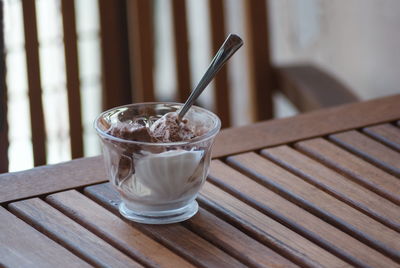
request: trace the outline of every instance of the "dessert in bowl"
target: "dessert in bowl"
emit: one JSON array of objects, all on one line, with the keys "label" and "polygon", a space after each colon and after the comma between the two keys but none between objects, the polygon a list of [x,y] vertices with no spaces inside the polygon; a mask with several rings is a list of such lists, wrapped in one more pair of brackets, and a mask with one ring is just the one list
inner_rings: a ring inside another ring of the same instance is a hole
[{"label": "dessert in bowl", "polygon": [[195,199],[207,176],[211,155],[211,149],[214,139],[220,128],[220,120],[215,114],[203,108],[192,106],[183,119],[179,119],[177,111],[183,106],[177,103],[138,103],[114,108],[103,113],[95,120],[95,127],[103,145],[103,154],[107,171],[112,184],[120,193],[122,201],[119,208],[121,214],[128,219],[139,222],[151,224],[162,224],[183,221],[194,215],[198,209],[198,205]]}]

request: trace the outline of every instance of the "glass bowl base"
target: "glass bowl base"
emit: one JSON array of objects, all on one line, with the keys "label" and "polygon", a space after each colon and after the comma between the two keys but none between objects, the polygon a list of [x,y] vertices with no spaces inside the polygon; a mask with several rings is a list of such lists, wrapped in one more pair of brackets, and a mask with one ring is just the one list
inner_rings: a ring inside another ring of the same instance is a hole
[{"label": "glass bowl base", "polygon": [[195,200],[183,207],[177,209],[161,211],[142,212],[134,211],[130,209],[126,206],[124,202],[120,202],[119,209],[121,215],[129,220],[140,223],[149,224],[167,224],[180,222],[186,220],[190,218],[196,214],[198,210],[198,204]]}]

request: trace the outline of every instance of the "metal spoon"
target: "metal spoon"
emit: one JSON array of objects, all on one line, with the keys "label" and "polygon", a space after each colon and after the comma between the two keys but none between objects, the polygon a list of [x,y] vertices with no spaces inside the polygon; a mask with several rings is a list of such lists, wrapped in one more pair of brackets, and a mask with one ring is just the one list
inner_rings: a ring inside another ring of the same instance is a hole
[{"label": "metal spoon", "polygon": [[196,99],[197,99],[214,77],[221,68],[227,61],[243,44],[242,39],[238,36],[234,34],[230,34],[216,54],[210,64],[207,70],[201,79],[197,86],[192,92],[182,108],[180,110],[178,115],[178,119],[181,120],[193,104]]}]

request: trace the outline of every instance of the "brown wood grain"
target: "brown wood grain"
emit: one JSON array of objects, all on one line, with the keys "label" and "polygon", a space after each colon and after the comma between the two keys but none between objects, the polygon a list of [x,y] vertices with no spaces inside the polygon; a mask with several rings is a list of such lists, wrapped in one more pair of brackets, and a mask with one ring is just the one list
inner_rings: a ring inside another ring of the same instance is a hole
[{"label": "brown wood grain", "polygon": [[[400,262],[400,245],[398,242],[400,238],[400,234],[366,215],[335,198],[327,193],[308,183],[284,169],[276,165],[270,161],[254,153],[247,153],[227,158],[228,162],[234,167],[248,175],[260,184],[270,189],[292,202],[345,232],[364,243],[393,259]],[[253,189],[248,194],[260,199],[266,195],[256,194]],[[246,194],[242,186],[240,190]],[[263,203],[268,204],[265,200]]]},{"label": "brown wood grain", "polygon": [[304,112],[322,108],[331,107],[343,104],[357,101],[358,99],[351,90],[350,90],[339,81],[320,67],[308,64],[303,64],[301,65],[289,65],[276,67],[276,72],[279,85],[278,87],[299,110],[300,112]]},{"label": "brown wood grain", "polygon": [[[209,242],[184,227],[180,224],[158,225],[148,225],[131,222],[130,224],[139,230],[175,252],[176,253],[195,265],[202,267],[243,267],[244,265],[237,260]],[[118,207],[120,200],[118,193],[107,183],[86,187],[84,191],[85,194],[115,214],[121,217],[118,210]]]},{"label": "brown wood grain", "polygon": [[65,55],[66,76],[67,82],[68,107],[69,117],[69,123],[71,147],[71,154],[72,158],[83,157],[83,129],[82,124],[81,101],[78,58],[77,39],[75,18],[76,20],[75,11],[75,1],[63,0],[61,2],[62,12]]},{"label": "brown wood grain", "polygon": [[332,133],[366,126],[379,123],[389,122],[400,118],[400,111],[399,107],[400,99],[400,95],[395,95],[369,101],[343,105],[302,114],[292,117],[263,122],[241,127],[231,128],[224,130],[216,137],[216,141],[213,153],[213,157],[221,157],[233,154],[255,150],[265,147],[283,144],[319,136],[327,135]]},{"label": "brown wood grain", "polygon": [[371,191],[360,186],[354,182],[301,153],[287,146],[279,146],[268,149],[262,150],[262,154],[303,179],[309,183],[319,188],[369,216],[395,230],[400,232],[400,208],[388,200],[378,195]]},{"label": "brown wood grain", "polygon": [[192,265],[171,251],[142,233],[128,223],[124,221],[107,210],[78,192],[74,190],[71,190],[51,195],[46,197],[46,201],[80,224],[129,256],[135,259],[142,264],[146,266],[173,267],[192,267]]},{"label": "brown wood grain", "polygon": [[131,85],[128,38],[128,32],[126,6],[127,5],[126,1],[99,1],[99,11],[101,34],[101,46],[103,89],[103,109],[109,109],[113,107],[131,103],[132,99],[131,92]]},{"label": "brown wood grain", "polygon": [[376,139],[388,146],[397,150],[398,151],[400,151],[400,129],[397,127],[391,124],[380,124],[382,125],[378,125],[369,127],[363,129],[363,132]]},{"label": "brown wood grain", "polygon": [[[221,120],[221,127],[224,128],[231,126],[230,109],[230,96],[228,84],[228,73],[226,67],[219,70],[218,75],[214,78],[215,88],[215,101],[216,105],[215,109],[217,114]],[[210,0],[208,1],[210,16],[210,27],[212,51],[216,53],[224,41],[226,37],[225,17],[224,10],[224,0]]]},{"label": "brown wood grain", "polygon": [[[314,261],[301,252],[297,250],[290,245],[286,244],[270,234],[256,226],[259,222],[254,225],[254,221],[250,221],[251,217],[242,217],[238,215],[253,215],[252,213],[248,214],[248,210],[250,207],[238,200],[232,197],[233,204],[238,204],[239,211],[246,211],[246,214],[240,213],[236,214],[222,206],[211,199],[206,198],[202,193],[197,198],[197,200],[201,206],[203,208],[220,218],[254,239],[302,267],[321,267],[321,264]],[[209,188],[210,187],[222,192],[225,196],[231,197],[229,194],[219,189],[210,183],[206,182],[203,189]],[[267,222],[264,224],[268,224],[268,220]]]},{"label": "brown wood grain", "polygon": [[179,102],[184,102],[189,96],[191,91],[192,85],[190,77],[189,51],[187,23],[186,4],[186,0],[171,0],[172,8],[173,32],[174,45],[176,61],[177,85],[177,94]]},{"label": "brown wood grain", "polygon": [[[232,219],[248,222],[251,226],[250,230],[243,230],[256,239],[272,248],[280,248],[282,255],[289,258],[296,257],[298,261],[305,261],[305,266],[318,267],[324,264],[333,267],[345,267],[346,263],[329,252],[315,244],[288,228],[284,225],[267,216],[231,195],[210,183],[206,183],[201,191],[202,196],[214,203],[220,205],[225,213],[229,214],[233,214]],[[229,223],[231,219],[226,219]],[[237,224],[233,220],[232,224]]]},{"label": "brown wood grain", "polygon": [[346,263],[325,250],[319,247],[300,235],[274,220],[270,218],[218,188],[210,183],[206,183],[202,191],[202,195],[209,200],[222,206],[225,213],[234,214],[234,218],[250,223],[252,227],[248,234],[265,243],[265,236],[268,238],[267,245],[272,248],[277,246],[282,250],[281,254],[290,259],[294,254],[302,262],[304,258],[307,266],[318,267],[324,265],[332,267],[346,267]]},{"label": "brown wood grain", "polygon": [[400,152],[397,152],[382,144],[372,139],[357,131],[354,130],[328,136],[331,140],[347,149],[348,150],[362,157],[372,163],[392,174],[400,178]]},{"label": "brown wood grain", "polygon": [[7,93],[6,81],[5,56],[6,54],[4,38],[4,14],[3,12],[4,8],[4,4],[2,1],[0,4],[0,51],[3,51],[0,54],[0,155],[2,156],[0,159],[0,173],[8,172],[8,150],[9,144],[8,137],[7,106],[7,100],[8,102]]},{"label": "brown wood grain", "polygon": [[299,267],[263,245],[229,224],[215,216],[203,208],[199,208],[199,212],[192,218],[184,222],[183,224],[198,235],[203,237],[221,248],[226,252],[238,259],[245,264],[251,267]]},{"label": "brown wood grain", "polygon": [[130,1],[126,1],[127,9],[129,44],[130,42],[129,50],[130,52],[129,57],[131,65],[132,89],[133,102],[144,102],[155,101],[153,76],[154,58],[154,15],[154,1],[132,0]]},{"label": "brown wood grain", "polygon": [[92,267],[83,260],[79,258],[66,249],[33,228],[12,214],[2,207],[0,207],[0,231],[0,265],[6,267],[51,267],[62,266],[66,264],[77,267]]},{"label": "brown wood grain", "polygon": [[46,144],[45,146],[46,136],[42,100],[41,81],[38,46],[38,37],[35,0],[22,1],[22,3],[24,30],[27,70],[30,114],[32,137],[32,142],[34,161],[35,166],[46,164]]},{"label": "brown wood grain", "polygon": [[[393,120],[400,117],[400,109],[396,109],[400,99],[400,95],[370,101],[342,106],[312,112],[289,118],[263,122],[247,126],[222,130],[217,137],[213,151],[213,158],[223,157],[229,155],[287,143],[349,129]],[[1,203],[51,192],[80,187],[90,184],[104,182],[107,178],[102,159],[98,157],[79,160],[48,167],[41,167],[27,171],[0,175],[0,199]],[[36,183],[31,183],[33,179]]]},{"label": "brown wood grain", "polygon": [[30,224],[80,257],[89,263],[96,266],[124,267],[128,266],[133,267],[140,267],[142,266],[95,235],[38,198],[34,198],[12,203],[8,206],[11,211]]},{"label": "brown wood grain", "polygon": [[390,200],[395,204],[400,205],[400,180],[393,176],[387,173],[366,161],[358,157],[322,138],[317,138],[296,143],[295,147],[299,150],[323,163],[333,169],[344,175],[363,186]]},{"label": "brown wood grain", "polygon": [[[395,264],[388,258],[345,233],[335,228],[319,217],[316,216],[280,196],[276,193],[245,176],[237,171],[218,161],[213,161],[210,176],[213,182],[239,199],[256,209],[310,240],[322,248],[357,266],[374,263],[375,266],[388,265]],[[280,230],[272,234],[285,243],[287,239],[294,240],[288,232]],[[232,200],[221,202],[225,199],[221,197],[217,198],[211,198],[219,204],[230,210],[234,209]],[[305,246],[315,254],[313,260],[320,262],[325,259],[315,247],[306,246],[303,242],[299,244]],[[265,231],[272,232],[274,224],[269,221],[264,228]],[[303,248],[296,248],[305,255],[307,250]],[[253,224],[256,222],[255,217],[251,217],[249,221]],[[247,213],[249,209],[240,208]],[[239,213],[237,217],[242,217],[243,213]],[[285,239],[279,236],[285,233]],[[287,243],[293,247],[293,241]],[[383,262],[379,264],[376,262]]]},{"label": "brown wood grain", "polygon": [[104,163],[102,157],[90,157],[92,158],[78,159],[64,163],[46,166],[42,166],[31,170],[4,174],[0,174],[0,203],[7,202],[24,198],[51,193],[62,190],[71,189],[76,187],[83,186],[108,180],[105,172]]},{"label": "brown wood grain", "polygon": [[273,83],[272,68],[271,64],[268,19],[267,1],[261,0],[244,1],[245,8],[247,35],[246,46],[250,64],[249,69],[251,84],[251,88],[253,88],[253,101],[255,108],[255,119],[256,121],[269,119],[273,117],[273,104],[272,99]]}]

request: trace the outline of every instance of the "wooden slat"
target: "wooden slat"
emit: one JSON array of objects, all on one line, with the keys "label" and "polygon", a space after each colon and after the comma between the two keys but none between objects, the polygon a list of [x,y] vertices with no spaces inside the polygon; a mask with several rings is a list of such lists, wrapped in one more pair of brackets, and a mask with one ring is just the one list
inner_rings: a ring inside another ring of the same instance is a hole
[{"label": "wooden slat", "polygon": [[174,41],[175,55],[176,59],[177,77],[177,92],[179,102],[183,102],[189,97],[192,86],[190,76],[189,52],[187,23],[186,6],[186,0],[171,0],[172,8],[172,13]]},{"label": "wooden slat", "polygon": [[400,178],[400,153],[395,151],[380,143],[364,135],[359,132],[353,130],[347,132],[331,135],[328,137],[336,143],[344,147],[348,150],[360,156],[383,169],[392,174]]},{"label": "wooden slat", "polygon": [[309,183],[327,192],[336,198],[359,210],[369,216],[395,230],[400,232],[400,208],[396,205],[384,198],[360,186],[321,164],[287,146],[280,146],[273,148],[262,150],[262,154],[303,179]]},{"label": "wooden slat", "polygon": [[[377,266],[393,264],[391,260],[350,236],[335,228],[314,215],[290,202],[269,189],[264,187],[259,184],[222,163],[214,160],[210,171],[212,181],[244,202],[303,236],[321,247],[351,263],[356,266],[363,265],[361,263]],[[314,260],[320,262],[325,259],[316,249],[302,243],[300,244],[310,249]],[[226,208],[230,209],[235,205],[227,205],[228,201],[221,197],[217,199],[215,195],[214,200]],[[285,242],[290,236],[287,231],[279,231],[278,234],[285,234],[286,238],[276,237],[276,238]],[[266,224],[265,231],[272,232],[274,224],[270,223]],[[245,214],[250,209],[240,208]],[[306,249],[300,248],[299,251],[305,253]],[[294,241],[288,244],[294,247]],[[254,216],[250,221],[254,223]],[[228,203],[234,203],[230,199]],[[292,241],[296,238],[290,238]],[[279,175],[284,176],[284,174]]]},{"label": "wooden slat", "polygon": [[[87,187],[85,190],[91,197],[93,193],[97,196],[101,197],[103,200],[101,204],[117,213],[117,208],[120,202],[118,194],[113,190],[111,189],[109,184],[103,184]],[[197,265],[213,265],[213,263],[204,259],[207,259],[211,257],[203,254],[204,249],[200,249],[197,256],[192,257],[190,252],[185,252],[187,247],[191,248],[193,246],[189,245],[194,242],[188,239],[188,245],[182,247],[179,240],[177,240],[175,246],[172,242],[170,246],[175,249],[178,245],[177,252],[183,254],[189,254],[188,259],[192,261]],[[153,235],[159,236],[160,235],[168,235],[166,237],[161,240],[169,239],[169,236],[173,237],[173,234],[169,235],[168,233],[162,234],[162,227],[171,229],[171,232],[176,231],[173,229],[177,229],[181,230],[179,236],[184,236],[183,239],[186,239],[192,237],[189,233],[176,224],[167,226],[160,226],[160,228],[156,228],[155,226],[137,224],[133,223],[131,224],[140,228],[146,228],[145,231],[149,232]],[[228,247],[226,240],[236,240],[236,238],[227,238],[225,234],[220,234],[210,239],[212,243],[224,249],[224,251],[229,253],[233,251],[234,249]],[[196,216],[190,220],[192,222],[184,223],[191,229],[200,224],[200,222],[206,215],[201,214],[198,221]],[[266,262],[273,263],[281,257],[271,252],[264,256],[270,256],[270,258],[263,261]],[[211,227],[217,223],[208,222],[207,226],[208,232],[212,232]],[[221,230],[224,225],[227,229],[224,233],[233,228],[225,224],[217,228]],[[251,243],[255,248],[259,248],[256,243]],[[209,234],[202,234],[210,240]],[[238,234],[235,230],[235,236],[243,237]],[[198,229],[194,232],[198,233]],[[286,263],[288,261],[281,260]],[[217,252],[213,254],[219,254]]]},{"label": "wooden slat", "polygon": [[276,73],[278,81],[278,87],[293,104],[298,108],[300,112],[311,111],[311,110],[334,106],[357,101],[358,99],[351,90],[350,90],[338,80],[319,67],[308,64],[304,64],[302,65],[289,65],[276,67]]},{"label": "wooden slat", "polygon": [[128,223],[124,221],[78,192],[73,190],[50,195],[46,197],[46,201],[103,239],[129,256],[146,266],[177,267],[192,267],[189,263],[171,251],[142,233]]},{"label": "wooden slat", "polygon": [[62,12],[64,36],[65,56],[66,72],[67,86],[68,100],[69,122],[71,146],[71,154],[72,158],[83,157],[83,129],[82,124],[81,103],[80,92],[79,71],[76,28],[75,1],[63,0],[61,1],[62,7]]},{"label": "wooden slat", "polygon": [[[400,263],[400,245],[398,242],[400,238],[400,234],[342,202],[312,185],[307,183],[293,174],[274,164],[270,161],[260,156],[253,153],[247,153],[228,158],[229,163],[248,175],[262,185],[270,189],[299,206],[305,209],[366,244]],[[254,191],[247,193],[258,197],[261,194],[255,194]],[[239,189],[244,193],[243,186]]]},{"label": "wooden slat", "polygon": [[3,51],[0,54],[0,155],[2,156],[0,159],[0,173],[8,172],[8,148],[9,144],[8,139],[8,134],[7,111],[7,91],[5,75],[6,75],[5,70],[5,53],[4,30],[4,24],[3,1],[0,4],[0,51]]},{"label": "wooden slat", "polygon": [[[222,128],[230,127],[231,123],[230,110],[230,94],[228,86],[228,80],[227,71],[226,67],[220,70],[218,74],[214,79],[215,83],[215,94],[216,112],[221,120],[221,124]],[[210,22],[211,41],[213,53],[216,53],[226,37],[225,17],[224,12],[224,0],[209,0]]]},{"label": "wooden slat", "polygon": [[[132,226],[138,229],[186,259],[190,262],[197,266],[206,267],[220,267],[224,266],[231,267],[240,267],[245,266],[226,253],[209,242],[203,239],[181,225],[180,224],[158,225],[147,225],[131,222]],[[118,206],[120,202],[119,195],[108,183],[91,186],[85,188],[85,194],[101,204],[114,213],[120,215],[118,211]]]},{"label": "wooden slat", "polygon": [[25,42],[26,54],[27,72],[28,78],[30,113],[31,121],[32,141],[34,160],[34,165],[37,166],[46,164],[46,151],[45,144],[46,136],[42,102],[41,80],[40,75],[40,69],[38,47],[38,38],[36,18],[36,13],[35,0],[28,0],[26,1],[22,1]]},{"label": "wooden slat", "polygon": [[83,186],[108,180],[105,172],[104,163],[102,157],[91,157],[93,158],[78,159],[65,163],[48,166],[39,167],[28,171],[17,172],[5,174],[0,174],[0,203],[7,202],[24,198],[51,193],[52,192],[74,188],[78,186]]},{"label": "wooden slat", "polygon": [[33,225],[35,228],[44,233],[92,265],[99,267],[109,266],[110,267],[142,267],[139,264],[107,243],[103,240],[95,235],[38,198],[34,198],[9,204],[10,210],[25,221]]},{"label": "wooden slat", "polygon": [[202,196],[211,202],[220,205],[221,215],[217,215],[224,218],[225,214],[232,215],[231,220],[227,217],[225,220],[230,221],[234,219],[231,223],[235,225],[240,220],[244,226],[247,222],[250,227],[243,231],[272,248],[280,248],[282,255],[289,258],[296,257],[300,264],[311,267],[317,267],[328,264],[332,267],[345,267],[346,263],[325,250],[319,247],[300,235],[255,209],[242,202],[210,183],[206,183],[202,190]]},{"label": "wooden slat", "polygon": [[309,138],[321,136],[336,132],[343,131],[364,126],[396,120],[400,119],[400,111],[399,107],[400,99],[400,95],[392,96],[354,104],[349,104],[302,114],[297,116],[254,124],[253,125],[227,129],[222,131],[217,137],[213,152],[213,157],[221,157],[233,154],[255,150],[266,147],[288,143]]},{"label": "wooden slat", "polygon": [[199,212],[192,218],[184,222],[184,225],[194,232],[208,240],[219,247],[224,249],[224,251],[238,259],[242,262],[250,267],[270,267],[272,266],[299,267],[245,234],[240,231],[236,228],[215,216],[203,208],[199,208]]},{"label": "wooden slat", "polygon": [[245,1],[245,6],[248,38],[246,47],[249,49],[250,71],[250,75],[254,88],[254,102],[256,109],[256,121],[273,118],[273,111],[272,92],[273,88],[271,60],[270,55],[270,50],[268,22],[268,17],[266,1],[262,0],[253,0],[251,1]]},{"label": "wooden slat", "polygon": [[[298,264],[302,267],[321,267],[321,264],[313,260],[303,252],[296,250],[297,246],[293,246],[293,238],[288,245],[286,244],[285,239],[281,240],[271,234],[276,231],[270,231],[271,227],[270,223],[272,222],[272,230],[274,230],[275,222],[254,209],[211,184],[206,182],[201,193],[197,198],[202,208],[203,207],[225,221],[234,226],[242,232],[282,255],[286,258]],[[283,228],[279,233],[289,235],[289,236],[293,235],[298,237],[302,243],[314,245],[307,240],[281,225],[277,230]],[[227,204],[219,202],[226,199],[229,201]],[[211,193],[210,195],[207,189],[210,189]]]},{"label": "wooden slat", "polygon": [[[213,151],[213,158],[244,152],[301,140],[331,133],[383,122],[392,121],[400,117],[400,111],[397,107],[400,100],[400,95],[375,100],[316,111],[289,118],[264,122],[242,127],[223,130],[217,137]],[[34,169],[27,171],[0,175],[0,202],[7,202],[21,198],[32,197],[38,194],[51,192],[80,187],[93,183],[99,183],[104,181],[109,177],[105,173],[104,165],[101,157],[80,160],[49,167]],[[28,177],[39,182],[40,188],[28,180]],[[51,170],[55,167],[60,170]]]},{"label": "wooden slat", "polygon": [[103,109],[108,109],[113,107],[131,103],[132,99],[131,92],[129,53],[128,35],[126,7],[126,1],[99,1],[99,10],[101,33],[102,70],[103,86]]},{"label": "wooden slat", "polygon": [[130,1],[126,1],[128,18],[128,31],[130,46],[130,57],[131,69],[133,102],[144,102],[155,101],[153,78],[154,52],[154,5],[154,1],[132,0]]},{"label": "wooden slat", "polygon": [[361,185],[390,200],[400,206],[400,180],[369,163],[324,139],[320,138],[308,140],[294,144],[296,148],[342,174],[353,180]]},{"label": "wooden slat", "polygon": [[400,129],[391,124],[381,124],[383,125],[379,125],[368,127],[363,129],[363,132],[369,135],[383,143],[388,146],[397,150],[398,151],[400,151]]},{"label": "wooden slat", "polygon": [[0,233],[0,265],[3,267],[52,267],[63,266],[67,264],[72,267],[91,267],[87,263],[70,252],[60,245],[39,232],[12,214],[2,207],[0,207],[0,230],[2,230]]}]

